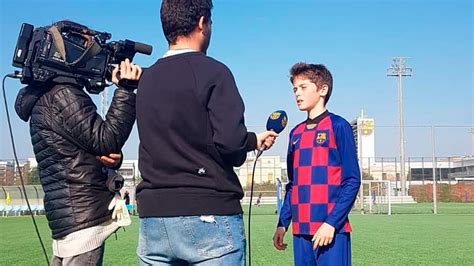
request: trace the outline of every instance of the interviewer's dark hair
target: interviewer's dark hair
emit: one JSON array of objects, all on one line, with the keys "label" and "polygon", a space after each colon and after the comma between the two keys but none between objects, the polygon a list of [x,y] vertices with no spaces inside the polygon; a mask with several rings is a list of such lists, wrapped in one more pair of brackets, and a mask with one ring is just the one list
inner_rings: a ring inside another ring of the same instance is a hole
[{"label": "interviewer's dark hair", "polygon": [[324,99],[324,104],[326,105],[331,95],[332,91],[333,84],[333,80],[332,76],[330,72],[324,65],[320,64],[309,64],[301,62],[294,64],[290,70],[290,80],[293,85],[294,78],[298,76],[303,77],[309,79],[312,83],[316,84],[318,90],[321,89],[324,84],[328,85],[328,90],[327,94]]},{"label": "interviewer's dark hair", "polygon": [[198,23],[200,17],[203,16],[206,23],[211,19],[211,10],[213,6],[212,0],[163,0],[162,3],[160,12],[163,31],[166,38],[169,44],[175,44],[178,36],[187,36],[194,30]]}]

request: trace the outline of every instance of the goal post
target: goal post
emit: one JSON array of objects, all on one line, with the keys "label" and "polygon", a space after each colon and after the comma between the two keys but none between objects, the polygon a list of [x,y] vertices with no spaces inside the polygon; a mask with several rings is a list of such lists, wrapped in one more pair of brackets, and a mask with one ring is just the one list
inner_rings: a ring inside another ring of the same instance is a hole
[{"label": "goal post", "polygon": [[392,213],[391,188],[390,181],[386,180],[362,180],[361,188],[357,197],[356,202],[354,205],[353,211],[359,211],[363,214],[367,213],[378,214],[382,214],[391,215]]}]

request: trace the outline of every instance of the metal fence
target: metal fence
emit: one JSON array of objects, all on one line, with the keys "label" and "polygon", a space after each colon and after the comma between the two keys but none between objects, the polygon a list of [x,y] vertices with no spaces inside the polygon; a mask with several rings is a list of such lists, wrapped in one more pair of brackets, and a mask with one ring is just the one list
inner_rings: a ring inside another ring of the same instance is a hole
[{"label": "metal fence", "polygon": [[[433,201],[451,203],[468,204],[474,200],[474,131],[472,126],[405,126],[405,146],[406,155],[404,165],[404,173],[401,172],[402,164],[399,149],[399,128],[395,126],[374,126],[371,131],[358,130],[357,125],[353,125],[362,176],[363,180],[378,180],[390,182],[390,195],[397,197],[402,197],[404,193],[418,203],[416,208],[406,205],[402,209],[410,208],[414,210],[422,208],[414,213],[432,213],[435,209]],[[290,125],[282,133],[272,149],[264,153],[257,163],[254,180],[257,185],[256,189],[264,194],[263,203],[269,203],[274,201],[272,193],[276,193],[276,180],[280,179],[283,183],[287,183],[286,154],[288,143],[288,136],[292,126]],[[26,160],[20,161],[20,168],[11,160],[0,160],[0,186],[5,184],[0,201],[3,207],[8,193],[10,198],[10,205],[24,206],[24,198],[20,192],[19,187],[20,183],[18,170],[22,171],[26,185],[34,181],[31,175],[32,168]],[[247,161],[235,170],[244,189],[248,188],[250,183],[254,157],[254,153],[249,153]],[[134,162],[132,167],[124,168],[124,172],[128,175],[127,187],[123,191],[128,190],[133,204],[135,200],[135,188],[141,178],[137,167]],[[29,186],[28,194],[31,198],[34,205],[41,206],[43,194],[41,186]],[[258,132],[266,130],[261,126],[249,126],[247,130]],[[406,179],[406,190],[402,191],[402,178]],[[395,205],[392,212],[397,213],[397,209]],[[367,153],[367,146],[373,154]],[[362,136],[360,131],[367,135]],[[408,201],[401,198],[404,203]]]},{"label": "metal fence", "polygon": [[0,195],[3,195],[0,199],[0,216],[15,216],[22,215],[30,213],[27,203],[26,198],[28,198],[31,210],[34,214],[41,214],[44,212],[44,208],[43,201],[44,193],[41,186],[25,186],[25,190],[24,192],[21,186],[0,186]]}]

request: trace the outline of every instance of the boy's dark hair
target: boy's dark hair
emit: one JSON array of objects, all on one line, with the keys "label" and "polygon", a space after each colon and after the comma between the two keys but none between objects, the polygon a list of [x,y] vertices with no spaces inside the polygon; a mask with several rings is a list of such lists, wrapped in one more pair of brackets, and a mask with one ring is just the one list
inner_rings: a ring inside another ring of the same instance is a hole
[{"label": "boy's dark hair", "polygon": [[178,36],[188,36],[196,27],[201,16],[204,16],[204,22],[208,22],[211,18],[212,0],[163,0],[162,3],[160,12],[163,31],[166,38],[169,44],[175,44]]},{"label": "boy's dark hair", "polygon": [[327,94],[324,99],[324,104],[326,105],[330,97],[332,92],[333,82],[332,76],[330,72],[324,65],[320,64],[309,64],[301,62],[294,64],[290,70],[290,80],[292,84],[295,77],[300,76],[309,79],[312,83],[316,84],[318,90],[321,89],[324,84],[328,85],[328,90]]}]

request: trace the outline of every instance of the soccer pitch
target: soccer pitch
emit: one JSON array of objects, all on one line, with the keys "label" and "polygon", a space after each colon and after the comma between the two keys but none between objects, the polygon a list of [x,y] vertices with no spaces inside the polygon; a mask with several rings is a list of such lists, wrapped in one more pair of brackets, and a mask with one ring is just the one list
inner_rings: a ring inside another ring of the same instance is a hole
[{"label": "soccer pitch", "polygon": [[[353,213],[350,218],[354,230],[351,236],[353,254],[352,259],[353,265],[474,265],[474,204],[440,203],[439,208],[440,214],[436,215],[428,214],[395,214],[391,216],[370,214],[364,215]],[[29,216],[21,217],[0,217],[0,265],[45,265],[44,257],[31,220]],[[260,207],[252,206],[252,253],[253,265],[292,265],[292,238],[290,232],[286,235],[286,241],[289,245],[287,251],[279,252],[273,248],[272,239],[277,219],[274,213],[274,206],[265,205]],[[138,219],[134,217],[132,225],[123,230],[118,231],[117,240],[113,234],[106,242],[104,265],[138,265],[138,260],[135,253],[138,237]],[[50,234],[45,216],[36,216],[37,222],[48,252],[51,254],[51,245]],[[413,204],[406,208],[414,209],[419,208],[425,210],[427,205]],[[243,206],[246,213],[249,206]],[[249,219],[245,215],[245,222]]]}]

